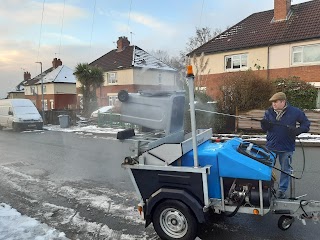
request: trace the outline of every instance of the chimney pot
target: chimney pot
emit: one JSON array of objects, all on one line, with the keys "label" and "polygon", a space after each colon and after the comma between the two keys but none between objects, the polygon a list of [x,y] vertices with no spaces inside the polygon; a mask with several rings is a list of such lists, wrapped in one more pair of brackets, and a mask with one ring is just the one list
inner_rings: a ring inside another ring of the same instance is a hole
[{"label": "chimney pot", "polygon": [[53,69],[57,68],[57,67],[62,65],[62,61],[60,59],[54,58],[52,62]]},{"label": "chimney pot", "polygon": [[121,38],[120,36],[117,42],[117,51],[121,51],[125,49],[126,47],[130,46],[130,41],[126,38],[128,37],[123,36]]},{"label": "chimney pot", "polygon": [[31,79],[31,75],[30,72],[24,72],[24,81]]}]

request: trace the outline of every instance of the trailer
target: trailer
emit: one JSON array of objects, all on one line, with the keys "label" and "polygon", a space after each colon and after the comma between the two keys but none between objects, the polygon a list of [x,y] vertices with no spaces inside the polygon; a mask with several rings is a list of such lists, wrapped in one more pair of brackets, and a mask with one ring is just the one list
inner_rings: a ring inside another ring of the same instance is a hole
[{"label": "trailer", "polygon": [[121,102],[120,113],[122,120],[152,128],[154,131],[148,133],[136,135],[133,130],[127,130],[118,133],[118,140],[131,143],[132,154],[123,160],[122,167],[127,170],[139,199],[138,210],[145,221],[145,228],[152,222],[155,230],[161,239],[178,239],[182,240],[195,239],[197,232],[198,223],[207,222],[209,214],[223,214],[231,217],[238,213],[242,213],[262,216],[271,213],[279,215],[278,226],[281,230],[288,230],[296,218],[304,222],[309,219],[318,224],[320,216],[320,201],[304,200],[305,196],[295,197],[293,187],[289,199],[276,199],[274,184],[276,180],[273,171],[276,155],[264,147],[237,137],[224,142],[217,142],[212,139],[212,129],[196,129],[194,110],[193,85],[194,77],[190,69],[187,78],[189,85],[189,92],[192,133],[184,135],[183,120],[185,96],[183,92],[149,92],[130,94],[124,91],[119,92],[118,98]]}]

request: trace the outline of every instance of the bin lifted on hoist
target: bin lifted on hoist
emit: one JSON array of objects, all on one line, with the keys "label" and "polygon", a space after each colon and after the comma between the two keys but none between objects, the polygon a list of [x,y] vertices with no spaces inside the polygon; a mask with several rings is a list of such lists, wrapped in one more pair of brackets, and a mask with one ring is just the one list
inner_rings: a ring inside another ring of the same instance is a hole
[{"label": "bin lifted on hoist", "polygon": [[272,172],[275,162],[275,154],[264,147],[237,137],[224,142],[212,141],[212,129],[196,130],[194,102],[194,77],[192,73],[192,68],[188,68],[187,80],[189,85],[189,93],[192,134],[184,134],[183,123],[185,100],[185,92],[173,91],[154,91],[135,93],[119,92],[118,97],[120,101],[120,117],[122,121],[138,124],[155,130],[148,133],[136,135],[133,130],[125,130],[118,133],[117,139],[132,143],[132,155],[125,158],[122,165],[128,172],[140,201],[137,209],[146,221],[146,227],[152,222],[155,230],[162,239],[172,239],[187,240],[196,238],[198,223],[206,222],[209,213],[224,214],[231,217],[238,213],[243,213],[263,216],[270,212],[279,215],[278,227],[283,230],[289,229],[296,217],[304,223],[306,219],[312,219],[315,223],[319,222],[320,214],[320,201],[304,200],[300,197],[296,197],[291,193],[290,199],[279,199],[275,198],[274,179]]}]

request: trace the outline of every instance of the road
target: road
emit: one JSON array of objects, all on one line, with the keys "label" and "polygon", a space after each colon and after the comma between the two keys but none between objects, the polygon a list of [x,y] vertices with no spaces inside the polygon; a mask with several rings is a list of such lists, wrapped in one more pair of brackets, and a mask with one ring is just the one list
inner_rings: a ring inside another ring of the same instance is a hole
[{"label": "road", "polygon": [[[65,233],[71,239],[158,239],[152,227],[144,228],[144,222],[140,219],[135,207],[138,202],[127,174],[120,166],[124,157],[130,155],[130,149],[128,145],[109,138],[98,137],[91,135],[48,131],[15,133],[11,131],[0,131],[0,202],[8,203],[22,213],[35,218]],[[303,226],[300,221],[296,221],[288,231],[282,231],[277,228],[277,216],[270,214],[263,217],[238,214],[232,218],[214,216],[209,223],[201,225],[198,234],[200,239],[271,239],[286,239],[290,240],[307,239],[317,239],[320,234],[320,227],[308,221],[307,226]],[[297,190],[297,195],[308,193],[308,198],[320,200],[319,184],[320,162],[317,157],[318,148],[307,148],[306,153],[307,167],[302,180],[296,182]],[[295,169],[302,169],[301,159],[302,155],[299,149],[296,154]]]}]

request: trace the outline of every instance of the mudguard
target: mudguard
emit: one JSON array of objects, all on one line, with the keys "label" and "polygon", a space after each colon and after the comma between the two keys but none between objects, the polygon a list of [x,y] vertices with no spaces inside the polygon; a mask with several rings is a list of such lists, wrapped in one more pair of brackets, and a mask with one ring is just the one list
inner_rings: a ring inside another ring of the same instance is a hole
[{"label": "mudguard", "polygon": [[156,205],[164,200],[169,199],[179,200],[185,204],[189,207],[196,217],[198,222],[201,223],[205,222],[205,212],[203,211],[203,207],[200,203],[193,195],[186,191],[182,189],[177,189],[161,188],[151,195],[151,196],[146,202],[146,204],[144,208],[144,212],[145,220],[146,220],[145,227],[147,227],[152,221],[152,215],[154,208]]}]

